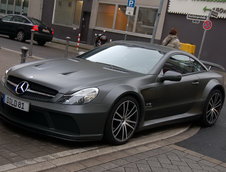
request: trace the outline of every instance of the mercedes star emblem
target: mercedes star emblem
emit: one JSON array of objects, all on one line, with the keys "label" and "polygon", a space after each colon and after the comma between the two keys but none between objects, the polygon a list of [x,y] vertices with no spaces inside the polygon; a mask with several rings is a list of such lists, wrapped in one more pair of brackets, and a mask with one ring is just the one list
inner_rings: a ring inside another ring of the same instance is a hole
[{"label": "mercedes star emblem", "polygon": [[21,94],[25,93],[28,89],[29,87],[29,83],[27,81],[23,81],[21,82],[16,86],[15,90],[16,94]]}]

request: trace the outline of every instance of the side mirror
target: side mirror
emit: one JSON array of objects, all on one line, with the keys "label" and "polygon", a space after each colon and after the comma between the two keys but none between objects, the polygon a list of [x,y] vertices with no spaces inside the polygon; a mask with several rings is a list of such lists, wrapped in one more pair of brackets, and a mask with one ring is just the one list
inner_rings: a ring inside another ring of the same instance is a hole
[{"label": "side mirror", "polygon": [[163,82],[167,80],[170,81],[180,81],[182,77],[182,74],[178,72],[172,71],[166,71],[164,75],[158,78],[158,81]]}]

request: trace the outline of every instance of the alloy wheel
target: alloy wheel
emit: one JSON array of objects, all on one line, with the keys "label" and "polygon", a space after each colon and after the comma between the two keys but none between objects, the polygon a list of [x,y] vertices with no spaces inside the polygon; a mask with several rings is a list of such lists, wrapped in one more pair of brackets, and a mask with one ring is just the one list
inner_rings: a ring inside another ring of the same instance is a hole
[{"label": "alloy wheel", "polygon": [[114,139],[118,141],[119,142],[124,142],[128,140],[131,137],[135,130],[138,122],[138,115],[139,113],[138,109],[137,104],[130,100],[126,100],[121,103],[115,111],[113,115],[112,122],[112,132]]},{"label": "alloy wheel", "polygon": [[16,40],[17,39],[19,41],[24,41],[24,36],[25,36],[23,31],[19,31],[17,34]]},{"label": "alloy wheel", "polygon": [[206,117],[206,121],[210,124],[214,124],[217,120],[219,116],[222,105],[223,102],[221,93],[217,91],[218,92],[214,92],[210,98],[207,106]]}]

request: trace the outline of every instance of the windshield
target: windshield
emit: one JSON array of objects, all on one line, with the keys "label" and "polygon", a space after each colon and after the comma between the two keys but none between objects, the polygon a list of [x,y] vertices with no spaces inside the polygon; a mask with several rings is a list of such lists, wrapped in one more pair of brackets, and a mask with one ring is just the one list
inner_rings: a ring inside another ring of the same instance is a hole
[{"label": "windshield", "polygon": [[102,63],[119,67],[127,70],[145,74],[148,74],[158,62],[164,54],[156,50],[148,49],[139,47],[135,47],[135,46],[131,47],[124,45],[116,45],[114,46],[109,47],[94,49],[94,50],[84,54],[80,56],[80,57],[90,61],[95,62]]}]

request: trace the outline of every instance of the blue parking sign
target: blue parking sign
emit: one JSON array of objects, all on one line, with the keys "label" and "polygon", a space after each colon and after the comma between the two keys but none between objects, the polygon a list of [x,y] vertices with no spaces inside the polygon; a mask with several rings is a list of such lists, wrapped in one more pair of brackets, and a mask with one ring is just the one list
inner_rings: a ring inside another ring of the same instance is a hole
[{"label": "blue parking sign", "polygon": [[135,6],[136,0],[128,0],[127,7],[129,7],[134,8]]}]

